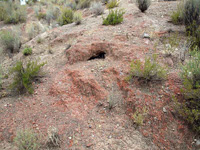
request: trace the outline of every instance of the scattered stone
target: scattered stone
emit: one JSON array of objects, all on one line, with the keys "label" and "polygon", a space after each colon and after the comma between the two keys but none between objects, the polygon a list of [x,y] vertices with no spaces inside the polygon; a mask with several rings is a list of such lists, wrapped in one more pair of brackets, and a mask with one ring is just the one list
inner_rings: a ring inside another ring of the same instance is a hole
[{"label": "scattered stone", "polygon": [[89,148],[90,147],[94,144],[92,143],[87,143],[86,146],[87,147]]},{"label": "scattered stone", "polygon": [[167,111],[165,107],[163,107],[163,112],[166,113],[167,113]]},{"label": "scattered stone", "polygon": [[150,40],[150,35],[146,33],[144,33],[143,36],[143,38],[149,38]]},{"label": "scattered stone", "polygon": [[196,146],[199,147],[200,147],[200,139],[198,140],[196,140]]},{"label": "scattered stone", "polygon": [[71,48],[71,44],[67,45],[67,46],[65,50],[69,50],[67,49]]}]

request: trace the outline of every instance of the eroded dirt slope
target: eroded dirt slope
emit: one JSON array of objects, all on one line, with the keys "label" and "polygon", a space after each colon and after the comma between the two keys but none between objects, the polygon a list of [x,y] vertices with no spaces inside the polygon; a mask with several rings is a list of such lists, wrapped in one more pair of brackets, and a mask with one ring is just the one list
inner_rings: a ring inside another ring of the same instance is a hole
[{"label": "eroded dirt slope", "polygon": [[[54,126],[58,128],[62,141],[61,150],[70,149],[118,150],[173,149],[192,149],[192,135],[188,130],[186,125],[175,117],[171,104],[170,92],[179,93],[179,88],[180,82],[177,75],[177,71],[172,67],[176,66],[175,62],[171,59],[163,57],[162,50],[160,49],[155,50],[156,39],[165,34],[168,34],[169,28],[176,31],[185,30],[180,26],[175,26],[168,23],[170,11],[176,7],[176,2],[154,2],[146,13],[141,14],[134,4],[123,0],[120,7],[126,10],[123,23],[116,26],[102,26],[102,17],[88,16],[84,18],[83,24],[76,26],[73,24],[53,29],[40,35],[43,39],[43,44],[37,44],[37,38],[36,38],[22,46],[29,45],[33,48],[33,55],[28,58],[26,58],[20,53],[13,57],[12,60],[7,58],[2,63],[4,68],[12,65],[19,59],[34,59],[40,57],[41,61],[47,61],[47,65],[43,69],[47,73],[40,84],[36,84],[36,89],[33,96],[5,97],[0,100],[0,139],[3,141],[11,142],[16,133],[16,130],[26,128],[33,128],[37,131],[45,135],[50,126]],[[125,80],[128,74],[130,63],[133,59],[137,59],[144,60],[146,56],[150,56],[156,52],[159,56],[159,61],[164,65],[170,65],[169,77],[164,83],[152,83],[148,86],[142,87],[137,82],[127,83]],[[148,114],[142,126],[135,128],[130,118],[134,108],[141,109],[144,107],[148,108]],[[144,31],[150,35],[153,39],[147,39],[143,38]],[[108,108],[112,105],[112,109]]]}]

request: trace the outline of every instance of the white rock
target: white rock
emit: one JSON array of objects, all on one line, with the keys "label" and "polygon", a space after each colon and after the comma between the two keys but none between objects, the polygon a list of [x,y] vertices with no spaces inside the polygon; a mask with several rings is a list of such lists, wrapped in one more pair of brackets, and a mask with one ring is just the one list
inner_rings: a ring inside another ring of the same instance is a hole
[{"label": "white rock", "polygon": [[143,38],[150,38],[149,34],[145,33],[143,34]]},{"label": "white rock", "polygon": [[166,113],[167,113],[167,111],[165,107],[163,107],[163,112]]}]

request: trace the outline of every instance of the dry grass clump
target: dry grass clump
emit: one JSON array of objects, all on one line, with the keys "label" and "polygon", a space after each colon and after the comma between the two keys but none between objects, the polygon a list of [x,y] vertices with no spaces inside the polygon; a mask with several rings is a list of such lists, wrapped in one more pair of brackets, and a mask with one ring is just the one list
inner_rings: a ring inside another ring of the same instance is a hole
[{"label": "dry grass clump", "polygon": [[18,52],[20,48],[21,44],[20,32],[17,30],[12,29],[8,30],[5,30],[0,32],[0,42],[4,49],[4,51],[9,52],[7,53],[11,53]]},{"label": "dry grass clump", "polygon": [[92,12],[93,13],[97,16],[100,15],[104,13],[104,8],[101,2],[93,2],[91,5],[90,9]]}]

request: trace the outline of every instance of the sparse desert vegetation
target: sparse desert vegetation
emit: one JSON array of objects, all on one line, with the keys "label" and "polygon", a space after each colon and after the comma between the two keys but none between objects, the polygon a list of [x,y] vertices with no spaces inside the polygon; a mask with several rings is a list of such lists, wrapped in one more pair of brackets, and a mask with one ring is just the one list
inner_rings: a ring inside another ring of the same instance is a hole
[{"label": "sparse desert vegetation", "polygon": [[21,5],[19,0],[0,0],[0,149],[13,150],[36,150],[91,149],[99,150],[118,149],[122,150],[133,149],[147,149],[194,150],[200,148],[200,34],[200,0],[163,1],[137,0],[133,1],[119,0],[103,0],[99,1],[89,0],[28,0],[25,5]]}]

